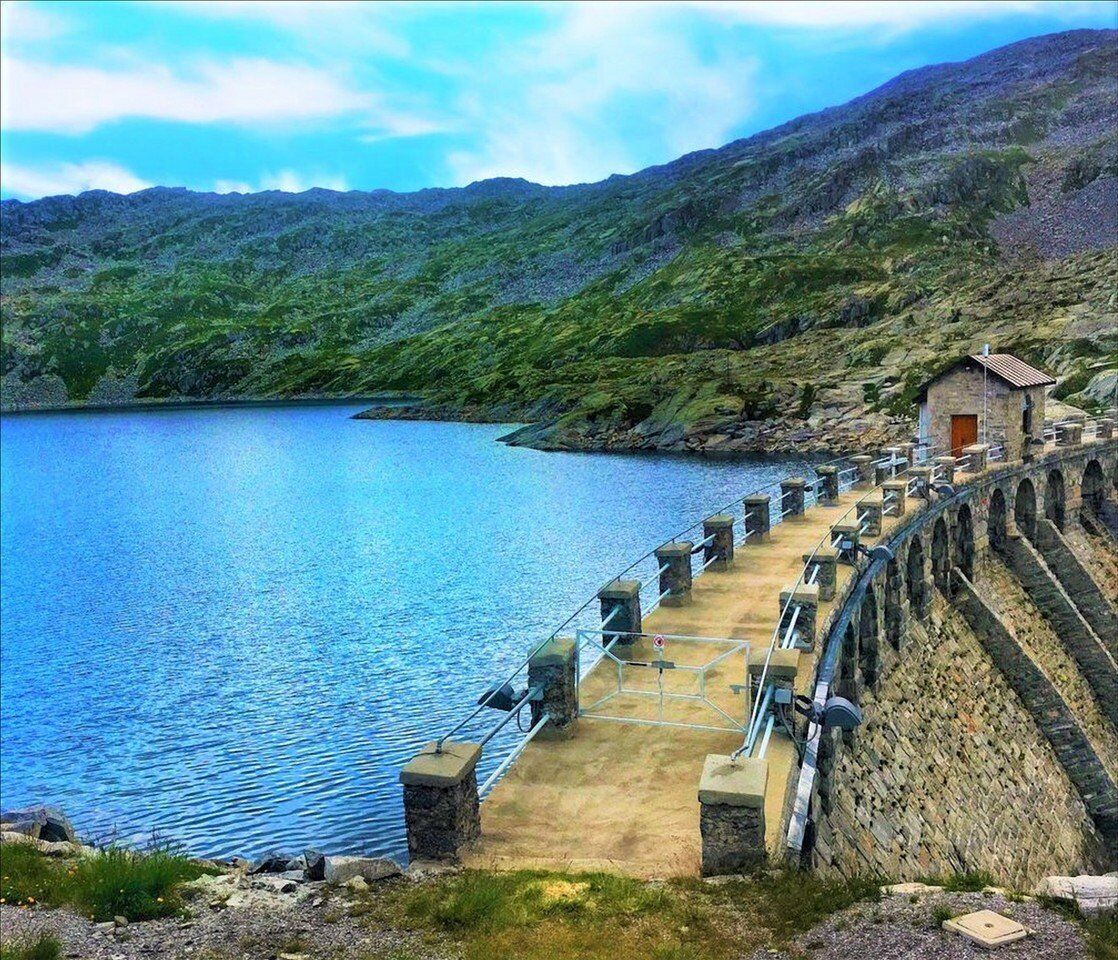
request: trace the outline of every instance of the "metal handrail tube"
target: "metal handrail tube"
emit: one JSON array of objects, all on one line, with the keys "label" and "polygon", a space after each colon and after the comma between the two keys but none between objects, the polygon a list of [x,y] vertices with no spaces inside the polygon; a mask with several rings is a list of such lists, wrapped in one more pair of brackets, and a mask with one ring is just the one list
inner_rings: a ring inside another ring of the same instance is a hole
[{"label": "metal handrail tube", "polygon": [[479,741],[479,745],[483,746],[491,740],[495,734],[508,724],[533,697],[535,695],[543,692],[543,686],[535,686],[526,691],[524,695],[508,712],[506,716],[502,719]]},{"label": "metal handrail tube", "polygon": [[529,731],[521,741],[492,773],[478,789],[479,799],[483,798],[495,783],[507,770],[523,751],[531,740],[537,735],[551,718],[545,713]]}]

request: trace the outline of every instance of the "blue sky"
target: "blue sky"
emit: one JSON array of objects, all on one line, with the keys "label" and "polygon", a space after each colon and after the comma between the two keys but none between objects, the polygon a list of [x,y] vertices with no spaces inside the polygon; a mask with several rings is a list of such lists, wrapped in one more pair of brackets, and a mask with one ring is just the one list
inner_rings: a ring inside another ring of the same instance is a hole
[{"label": "blue sky", "polygon": [[1097,2],[867,2],[385,3],[217,2],[42,2],[10,0],[2,5],[0,173],[1,194],[25,198],[97,188],[127,192],[158,184],[204,190],[411,189],[461,185],[491,176],[518,176],[549,184],[590,181],[668,161],[691,150],[715,146],[861,94],[908,68],[970,56],[1025,37],[1074,27],[1118,27],[1118,2]]}]

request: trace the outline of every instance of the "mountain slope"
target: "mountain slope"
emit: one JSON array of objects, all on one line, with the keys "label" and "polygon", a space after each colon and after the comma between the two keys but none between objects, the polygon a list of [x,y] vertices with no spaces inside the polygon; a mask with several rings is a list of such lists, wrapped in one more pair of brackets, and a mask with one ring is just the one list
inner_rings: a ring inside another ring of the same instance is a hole
[{"label": "mountain slope", "polygon": [[6,405],[110,402],[137,399],[279,397],[397,390],[424,394],[428,404],[412,414],[519,419],[534,423],[519,439],[541,446],[757,448],[776,445],[835,446],[851,435],[896,431],[916,383],[931,370],[987,340],[1062,373],[1061,391],[1087,403],[1103,400],[1115,349],[1115,256],[1118,234],[1118,33],[1077,31],[1029,40],[968,61],[911,71],[859,99],[714,150],[597,184],[547,188],[512,179],[402,195],[389,192],[217,195],[159,188],[124,197],[99,192],[2,205],[3,399]]}]

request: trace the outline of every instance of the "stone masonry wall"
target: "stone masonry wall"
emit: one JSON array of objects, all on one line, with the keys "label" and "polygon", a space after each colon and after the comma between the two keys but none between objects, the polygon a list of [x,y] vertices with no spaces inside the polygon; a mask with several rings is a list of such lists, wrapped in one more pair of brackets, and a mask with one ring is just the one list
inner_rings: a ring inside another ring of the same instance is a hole
[{"label": "stone masonry wall", "polygon": [[908,625],[902,654],[874,688],[863,693],[866,720],[847,745],[836,737],[834,761],[821,782],[814,860],[821,870],[846,874],[873,872],[904,879],[955,871],[987,870],[1010,885],[1026,887],[1047,873],[1090,872],[1106,861],[1098,833],[1083,803],[1048,742],[964,618],[936,594],[927,622]]},{"label": "stone masonry wall", "polygon": [[[983,371],[977,367],[971,370],[957,370],[943,377],[928,389],[928,403],[931,414],[930,428],[932,442],[949,446],[951,434],[951,416],[956,415],[974,415],[978,417],[980,443],[982,439],[983,387]],[[1027,391],[1013,390],[998,377],[989,376],[986,386],[986,413],[988,420],[988,436],[991,442],[1000,437],[1006,437],[1009,459],[1021,459],[1024,449],[1024,435],[1022,431],[1022,406],[1026,392],[1032,397],[1034,405],[1033,435],[1039,435],[1043,424],[1044,398],[1042,388]]]}]

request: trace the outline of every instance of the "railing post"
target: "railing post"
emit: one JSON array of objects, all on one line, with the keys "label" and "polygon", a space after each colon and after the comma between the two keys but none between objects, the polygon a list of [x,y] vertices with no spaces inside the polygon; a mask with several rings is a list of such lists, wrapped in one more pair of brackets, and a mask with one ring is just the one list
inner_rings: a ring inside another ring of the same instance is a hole
[{"label": "railing post", "polygon": [[985,444],[975,444],[966,447],[963,452],[968,458],[967,472],[973,474],[984,472],[987,466],[987,459],[989,447]]},{"label": "railing post", "polygon": [[1108,440],[1112,438],[1114,434],[1114,421],[1108,418],[1101,418],[1096,421],[1096,438],[1100,440]]},{"label": "railing post", "polygon": [[839,561],[849,565],[857,565],[861,532],[858,523],[840,523],[831,526],[830,541],[837,551]]},{"label": "railing post", "polygon": [[723,755],[707,755],[699,786],[701,849],[701,870],[704,877],[741,873],[762,864],[766,857],[765,799],[768,775],[767,759],[761,758],[739,758],[735,760]]},{"label": "railing post", "polygon": [[930,500],[930,483],[931,467],[913,467],[907,472],[911,483],[914,479],[913,488],[913,496],[926,500]]},{"label": "railing post", "polygon": [[818,599],[822,601],[831,601],[835,596],[837,580],[837,552],[831,546],[822,546],[813,554],[803,554],[803,560],[805,564],[811,563],[819,569],[813,583],[819,587]]},{"label": "railing post", "polygon": [[908,469],[916,466],[916,460],[918,444],[911,442],[906,442],[899,446],[900,455],[907,463]]},{"label": "railing post", "polygon": [[934,461],[939,469],[939,480],[944,483],[949,484],[954,484],[957,462],[955,456],[937,456]]},{"label": "railing post", "polygon": [[[820,589],[818,584],[806,584],[802,583],[794,588],[782,591],[779,597],[779,607],[781,619],[778,634],[782,640],[792,618],[797,617],[794,632],[799,637],[794,645],[794,649],[812,651],[814,647],[818,605],[820,597]],[[795,612],[799,608],[798,616]]]},{"label": "railing post", "polygon": [[744,521],[746,534],[745,543],[755,545],[769,540],[770,534],[770,496],[766,494],[757,494],[743,498],[745,517]]},{"label": "railing post", "polygon": [[867,489],[872,488],[874,484],[875,474],[873,462],[873,457],[868,455],[858,455],[851,458],[852,462],[857,470],[855,485],[857,489]]},{"label": "railing post", "polygon": [[883,491],[883,502],[891,511],[892,516],[902,516],[906,513],[907,481],[898,479],[887,481],[882,485]]},{"label": "railing post", "polygon": [[883,514],[883,503],[879,495],[870,499],[859,501],[857,508],[857,521],[860,528],[865,525],[864,535],[878,538],[881,534]]},{"label": "railing post", "polygon": [[476,764],[481,754],[481,745],[456,741],[443,741],[442,750],[436,752],[434,743],[429,744],[402,769],[399,780],[403,786],[405,820],[410,860],[456,860],[461,846],[480,837],[479,801],[476,774]]},{"label": "railing post", "polygon": [[531,718],[533,727],[546,715],[549,719],[537,736],[548,739],[566,739],[574,735],[578,716],[577,644],[572,638],[554,637],[533,654],[528,663],[528,686],[543,688],[543,699],[530,702]]},{"label": "railing post", "polygon": [[1082,444],[1082,439],[1083,425],[1079,423],[1067,423],[1060,426],[1057,441],[1057,446],[1076,446]]},{"label": "railing post", "polygon": [[734,557],[734,518],[729,515],[716,515],[706,519],[703,524],[704,554],[704,566],[709,563],[706,569],[712,571],[724,571],[732,568]]},{"label": "railing post", "polygon": [[804,489],[807,482],[801,478],[795,477],[781,481],[781,514],[789,516],[801,516],[804,511]]},{"label": "railing post", "polygon": [[603,645],[607,645],[616,638],[618,644],[628,645],[634,642],[642,631],[642,619],[640,595],[640,582],[631,580],[614,580],[599,591],[598,596],[601,603],[601,620],[606,626],[602,638]]},{"label": "railing post", "polygon": [[667,593],[662,602],[663,606],[683,606],[691,601],[692,575],[691,557],[694,545],[690,540],[674,543],[666,544],[656,549],[655,557],[659,567],[668,567],[659,574],[659,594]]},{"label": "railing post", "polygon": [[815,468],[818,476],[820,485],[819,502],[824,505],[837,505],[839,497],[839,467],[834,465],[825,465]]}]

